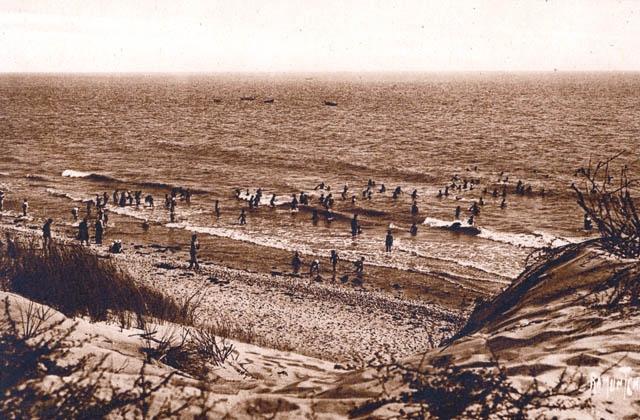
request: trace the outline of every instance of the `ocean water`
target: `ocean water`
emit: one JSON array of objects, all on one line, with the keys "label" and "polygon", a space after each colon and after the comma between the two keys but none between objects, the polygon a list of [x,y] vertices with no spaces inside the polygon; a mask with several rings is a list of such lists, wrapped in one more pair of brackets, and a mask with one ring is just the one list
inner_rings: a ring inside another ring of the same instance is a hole
[{"label": "ocean water", "polygon": [[[69,208],[96,194],[124,188],[154,194],[158,209],[111,208],[125,217],[154,220],[172,229],[192,231],[310,255],[324,256],[336,248],[344,258],[354,259],[366,254],[368,263],[403,270],[446,273],[491,282],[506,283],[521,271],[526,256],[535,249],[580,240],[588,236],[582,229],[582,216],[569,187],[580,165],[622,151],[624,158],[634,158],[640,138],[640,73],[613,73],[475,74],[211,75],[0,75],[0,186],[16,201],[24,196],[47,204],[32,207],[37,216],[53,215],[68,218]],[[336,221],[312,225],[308,210],[293,214],[285,207],[270,209],[265,205],[250,213],[248,226],[237,225],[238,210],[247,203],[235,199],[233,189],[264,190],[263,203],[276,193],[279,203],[287,203],[293,193],[310,192],[313,206],[320,208],[314,187],[321,181],[330,186],[335,200]],[[485,188],[490,192],[506,184],[511,192],[519,179],[534,189],[531,196],[508,195],[505,210],[489,193],[476,221],[482,232],[476,237],[442,229],[454,220],[454,208],[460,204],[466,221],[466,210]],[[191,188],[195,193],[191,206],[179,202],[176,223],[170,223],[162,204],[164,195],[173,185]],[[435,197],[456,176],[480,181],[476,188],[452,192],[448,198]],[[364,234],[352,239],[347,219],[359,212]],[[384,234],[391,225],[396,241],[394,253],[384,253]],[[355,205],[339,198],[345,183],[358,198]],[[371,200],[362,199],[361,193],[370,178],[377,183]],[[410,192],[417,189],[419,216],[412,219]],[[218,199],[224,213],[218,221],[213,215],[213,200]],[[419,226],[418,236],[412,237],[407,231],[414,220]],[[397,185],[405,192],[395,201],[390,194]],[[324,106],[324,100],[336,101],[338,106]],[[243,96],[256,96],[253,101],[239,100]],[[376,192],[383,182],[388,192]]]}]

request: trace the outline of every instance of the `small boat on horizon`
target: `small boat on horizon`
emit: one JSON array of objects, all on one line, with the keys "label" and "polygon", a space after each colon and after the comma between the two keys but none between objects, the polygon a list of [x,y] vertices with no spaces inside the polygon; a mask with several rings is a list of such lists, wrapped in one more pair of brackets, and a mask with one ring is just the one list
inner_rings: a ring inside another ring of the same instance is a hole
[{"label": "small boat on horizon", "polygon": [[337,102],[331,101],[326,101],[325,99],[324,104],[324,105],[329,106],[336,106],[338,105]]},{"label": "small boat on horizon", "polygon": [[268,98],[264,100],[263,99],[263,103],[274,103],[274,99],[272,98]]},{"label": "small boat on horizon", "polygon": [[256,99],[256,97],[254,96],[242,96],[240,99],[240,100],[245,101],[252,101]]}]

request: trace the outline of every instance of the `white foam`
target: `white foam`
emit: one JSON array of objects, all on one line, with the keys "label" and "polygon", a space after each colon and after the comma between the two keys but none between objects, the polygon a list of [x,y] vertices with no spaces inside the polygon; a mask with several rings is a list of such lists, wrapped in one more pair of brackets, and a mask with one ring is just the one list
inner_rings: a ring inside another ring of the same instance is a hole
[{"label": "white foam", "polygon": [[61,175],[64,177],[79,178],[83,178],[91,176],[93,174],[90,172],[82,172],[68,169],[63,171]]},{"label": "white foam", "polygon": [[82,202],[84,202],[92,199],[88,198],[84,198],[77,196],[72,195],[63,191],[51,188],[47,188],[45,191],[49,194],[53,196],[58,197],[67,198],[73,201]]},{"label": "white foam", "polygon": [[[515,233],[495,231],[484,227],[478,227],[480,232],[477,237],[488,240],[505,243],[519,247],[539,249],[547,247],[556,247],[572,243],[580,242],[581,238],[572,238],[568,239],[555,236],[546,232],[536,231],[530,234],[524,233]],[[454,221],[449,221],[433,218],[425,218],[423,224],[431,227],[444,228],[449,228]]]}]

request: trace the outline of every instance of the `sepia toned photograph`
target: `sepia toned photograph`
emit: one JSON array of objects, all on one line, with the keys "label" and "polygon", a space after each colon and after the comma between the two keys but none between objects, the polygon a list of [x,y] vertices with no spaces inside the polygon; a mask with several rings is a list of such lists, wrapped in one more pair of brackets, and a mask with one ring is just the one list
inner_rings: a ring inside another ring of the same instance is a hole
[{"label": "sepia toned photograph", "polygon": [[0,419],[640,419],[640,0],[293,1],[149,0],[3,0],[0,4]]}]

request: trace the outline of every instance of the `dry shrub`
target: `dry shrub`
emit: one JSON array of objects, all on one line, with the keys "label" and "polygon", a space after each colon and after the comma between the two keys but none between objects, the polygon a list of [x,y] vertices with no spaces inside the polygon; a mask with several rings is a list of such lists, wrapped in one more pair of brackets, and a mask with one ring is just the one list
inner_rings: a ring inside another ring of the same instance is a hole
[{"label": "dry shrub", "polygon": [[127,272],[121,269],[111,260],[99,256],[84,247],[73,244],[54,243],[47,249],[41,249],[35,241],[31,240],[22,241],[8,238],[8,251],[0,253],[0,275],[4,288],[41,303],[47,304],[68,316],[88,316],[93,321],[103,321],[112,318],[119,319],[122,327],[129,327],[134,321],[140,328],[144,323],[144,316],[189,325],[194,324],[194,313],[197,308],[195,295],[183,301],[179,301],[145,285],[137,284]]},{"label": "dry shrub", "polygon": [[[559,411],[590,407],[590,400],[581,401],[576,398],[582,394],[586,381],[582,375],[568,377],[564,371],[555,385],[543,388],[535,378],[529,387],[522,391],[513,386],[509,380],[504,366],[494,356],[488,366],[474,369],[456,366],[446,357],[430,369],[424,369],[423,362],[417,367],[404,363],[393,358],[389,361],[379,360],[369,366],[377,370],[377,378],[383,390],[380,396],[357,407],[350,413],[352,417],[371,417],[375,411],[382,407],[389,418],[413,418],[417,419],[430,418],[442,419],[463,418],[496,418],[525,419],[540,411],[558,410]],[[376,418],[385,418],[383,415],[376,413]]]},{"label": "dry shrub", "polygon": [[594,164],[590,161],[587,167],[578,169],[577,173],[582,177],[581,185],[572,184],[572,188],[576,194],[578,204],[595,224],[600,234],[602,247],[611,253],[626,258],[636,258],[640,256],[640,219],[637,212],[635,200],[632,195],[637,185],[637,180],[631,178],[629,174],[629,168],[626,164],[614,169],[613,163],[620,153],[608,159]]},{"label": "dry shrub", "polygon": [[155,360],[180,370],[200,379],[205,379],[210,371],[210,366],[221,366],[228,358],[233,356],[238,357],[233,345],[227,342],[224,338],[220,339],[209,329],[190,329],[177,327],[167,328],[161,333],[156,329],[146,325],[144,333],[140,335],[143,339],[142,351],[146,356],[148,361]]},{"label": "dry shrub", "polygon": [[[187,397],[178,405],[170,399],[156,401],[157,393],[168,385],[175,373],[171,372],[151,382],[145,375],[146,364],[143,364],[131,388],[123,390],[113,385],[109,379],[110,372],[105,365],[106,357],[96,359],[87,355],[75,361],[66,359],[72,347],[83,345],[85,342],[71,342],[69,338],[75,330],[75,325],[68,328],[62,328],[63,320],[50,322],[51,312],[39,312],[29,309],[20,311],[20,322],[12,318],[9,299],[5,298],[0,322],[0,418],[7,419],[38,418],[88,419],[109,417],[122,418],[148,418],[153,414],[155,418],[170,418],[179,416],[188,407],[198,407],[201,414],[206,415],[208,394],[202,388],[199,396]],[[19,326],[26,320],[32,325],[46,325],[46,328],[27,328]],[[157,407],[151,412],[153,404]],[[52,377],[61,379],[52,381]]]}]

